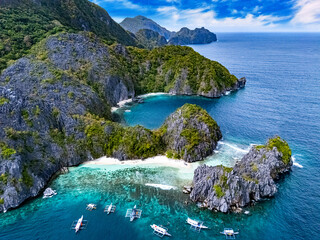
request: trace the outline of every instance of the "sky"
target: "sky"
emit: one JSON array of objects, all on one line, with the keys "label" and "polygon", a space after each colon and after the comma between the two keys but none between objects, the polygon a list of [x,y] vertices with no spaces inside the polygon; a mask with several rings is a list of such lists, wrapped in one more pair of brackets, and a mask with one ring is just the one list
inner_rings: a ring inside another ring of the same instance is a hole
[{"label": "sky", "polygon": [[90,0],[106,9],[112,18],[120,23],[125,17],[133,17],[140,15],[150,18],[171,31],[177,31],[184,26],[193,29],[197,27],[204,27],[216,32],[320,32],[320,0]]}]

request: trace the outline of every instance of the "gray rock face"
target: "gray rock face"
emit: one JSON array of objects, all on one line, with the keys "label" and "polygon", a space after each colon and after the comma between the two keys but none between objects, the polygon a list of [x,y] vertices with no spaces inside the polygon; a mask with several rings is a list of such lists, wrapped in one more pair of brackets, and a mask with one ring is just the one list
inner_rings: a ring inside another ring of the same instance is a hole
[{"label": "gray rock face", "polygon": [[216,147],[217,143],[222,137],[220,129],[216,122],[211,117],[206,111],[195,105],[190,104],[186,104],[177,110],[167,118],[160,130],[164,132],[163,139],[167,146],[167,155],[172,155],[171,157],[181,158],[188,162],[192,162],[202,160],[209,155],[213,153],[213,151]]},{"label": "gray rock face", "polygon": [[292,161],[287,162],[283,160],[288,156],[284,156],[285,153],[279,151],[277,147],[270,148],[267,146],[263,148],[252,147],[248,154],[243,157],[241,161],[237,162],[233,168],[229,168],[221,166],[216,166],[214,167],[203,165],[199,167],[195,170],[193,182],[193,189],[190,195],[191,199],[196,202],[201,202],[206,207],[212,210],[217,210],[223,212],[228,212],[232,208],[244,207],[252,202],[250,201],[258,201],[264,198],[268,198],[274,196],[277,191],[277,186],[275,181],[284,173],[289,171],[292,165]]}]

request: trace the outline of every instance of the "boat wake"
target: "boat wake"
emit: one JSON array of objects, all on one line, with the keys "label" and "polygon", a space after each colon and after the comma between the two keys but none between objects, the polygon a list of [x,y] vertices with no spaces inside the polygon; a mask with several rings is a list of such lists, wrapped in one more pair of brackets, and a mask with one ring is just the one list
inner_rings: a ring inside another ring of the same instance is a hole
[{"label": "boat wake", "polygon": [[233,145],[225,142],[220,141],[219,144],[228,146],[229,147],[239,152],[246,153],[248,153],[250,148],[246,149],[239,148],[237,145]]},{"label": "boat wake", "polygon": [[159,184],[146,183],[145,185],[148,186],[162,189],[163,190],[167,190],[178,189],[174,186]]},{"label": "boat wake", "polygon": [[295,156],[292,156],[293,165],[300,168],[303,168],[303,166],[297,162],[296,163],[296,159]]}]

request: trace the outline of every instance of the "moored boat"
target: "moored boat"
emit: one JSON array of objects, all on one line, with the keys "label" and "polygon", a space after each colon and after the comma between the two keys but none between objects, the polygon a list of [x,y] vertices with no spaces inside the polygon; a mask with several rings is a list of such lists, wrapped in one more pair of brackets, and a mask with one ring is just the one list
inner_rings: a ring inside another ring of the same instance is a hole
[{"label": "moored boat", "polygon": [[223,232],[219,232],[227,237],[225,238],[228,239],[235,239],[235,235],[239,234],[239,232],[233,232],[235,231],[231,228],[225,228]]},{"label": "moored boat", "polygon": [[79,220],[78,220],[76,225],[75,228],[75,233],[77,233],[80,229],[82,225],[83,218],[83,214]]},{"label": "moored boat", "polygon": [[158,236],[161,237],[166,236],[170,236],[172,235],[168,233],[168,229],[162,226],[159,226],[155,224],[149,226],[155,231],[153,233]]},{"label": "moored boat", "polygon": [[188,217],[186,221],[187,221],[187,223],[196,228],[203,229],[208,229],[208,227],[203,225],[203,222],[202,221],[194,220]]}]

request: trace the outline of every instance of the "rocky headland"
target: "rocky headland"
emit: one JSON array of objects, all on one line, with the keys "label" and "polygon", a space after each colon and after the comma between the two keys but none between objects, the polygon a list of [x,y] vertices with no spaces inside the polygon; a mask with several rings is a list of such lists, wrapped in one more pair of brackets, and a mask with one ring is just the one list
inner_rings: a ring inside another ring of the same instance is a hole
[{"label": "rocky headland", "polygon": [[211,210],[215,210],[225,212],[246,206],[253,202],[272,197],[277,193],[277,188],[276,181],[284,174],[290,171],[292,164],[291,155],[291,151],[288,144],[284,140],[279,137],[268,139],[266,145],[253,146],[249,152],[241,160],[236,163],[234,167],[215,166],[215,167],[204,165],[197,168],[194,173],[193,186],[190,196],[191,200],[199,203],[203,206]]},{"label": "rocky headland", "polygon": [[[219,63],[208,59],[195,52],[192,48],[179,46],[167,46],[149,50],[136,48],[136,39],[112,20],[105,10],[86,0],[73,1],[50,0],[16,0],[0,2],[0,13],[7,19],[6,23],[0,22],[0,38],[4,45],[0,45],[0,191],[0,212],[18,206],[27,199],[38,195],[54,174],[64,167],[77,165],[85,161],[104,156],[111,156],[121,160],[137,158],[142,159],[160,154],[166,154],[190,162],[202,159],[212,152],[222,135],[215,121],[205,111],[194,105],[186,105],[169,117],[161,128],[153,131],[140,126],[126,127],[114,122],[111,113],[111,107],[122,101],[144,93],[159,92],[186,95],[199,95],[207,97],[221,97],[228,91],[240,89],[245,86],[245,78],[238,79]],[[20,28],[14,28],[18,23]],[[174,129],[175,124],[179,129]]]}]

